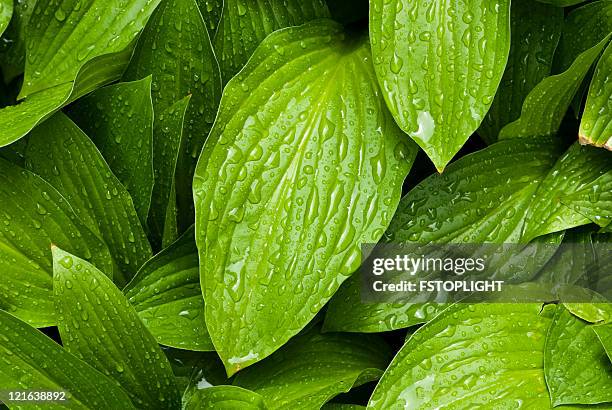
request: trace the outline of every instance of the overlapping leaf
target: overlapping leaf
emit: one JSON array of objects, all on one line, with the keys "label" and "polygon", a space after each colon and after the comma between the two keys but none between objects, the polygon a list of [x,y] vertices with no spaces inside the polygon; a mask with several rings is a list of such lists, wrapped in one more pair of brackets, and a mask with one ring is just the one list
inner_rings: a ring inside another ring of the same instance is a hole
[{"label": "overlapping leaf", "polygon": [[409,339],[396,356],[373,393],[368,405],[372,409],[387,409],[398,405],[407,408],[470,408],[494,404],[500,408],[509,408],[518,402],[527,408],[549,409],[549,398],[544,378],[543,361],[546,333],[551,321],[549,308],[543,308],[538,304],[472,304],[462,303],[452,306],[411,335]]},{"label": "overlapping leaf", "polygon": [[267,408],[262,397],[256,393],[236,386],[215,386],[196,391],[186,402],[184,408],[187,410],[200,410],[204,409],[219,410],[266,410]]},{"label": "overlapping leaf", "polygon": [[13,12],[13,0],[0,0],[0,37],[4,33],[10,22]]},{"label": "overlapping leaf", "polygon": [[[0,338],[0,353],[2,357],[0,364],[0,384],[2,388],[0,399],[12,408],[22,408],[23,402],[11,403],[8,391],[37,391],[64,392],[69,408],[77,409],[106,408],[114,408],[133,409],[128,397],[111,379],[97,371],[65,350],[42,333],[0,309],[0,324],[2,331]],[[67,408],[61,401],[54,401],[55,406]]]},{"label": "overlapping leaf", "polygon": [[602,227],[609,226],[612,221],[612,170],[610,170],[590,183],[586,184],[580,189],[575,192],[560,199],[562,203],[588,218],[588,219]]},{"label": "overlapping leaf", "polygon": [[491,106],[478,130],[479,135],[489,142],[496,141],[500,130],[507,124],[517,119],[520,115],[524,99],[537,84],[550,74],[554,52],[560,38],[564,15],[562,8],[536,3],[530,0],[521,0],[512,2],[511,9],[511,32],[512,40],[507,64],[501,82]]},{"label": "overlapping leaf", "polygon": [[130,193],[141,222],[145,223],[150,207],[154,182],[152,129],[153,125],[153,109],[151,99],[151,77],[138,81],[116,84],[102,88],[72,105],[68,111],[69,115],[92,140],[96,145],[113,172]]},{"label": "overlapping leaf", "polygon": [[156,338],[159,343],[177,348],[193,350],[214,350],[205,325],[204,312],[204,302],[199,282],[199,261],[193,228],[189,229],[180,239],[157,255],[143,266],[123,292],[134,307],[149,330]]},{"label": "overlapping leaf", "polygon": [[112,274],[112,260],[107,246],[79,219],[65,199],[49,184],[34,174],[0,158],[0,195],[2,202],[0,213],[0,270],[3,276],[0,282],[0,307],[32,325],[40,327],[55,325],[55,316],[52,301],[52,264],[50,245],[56,244],[92,261],[95,265]]},{"label": "overlapping leaf", "polygon": [[268,356],[307,324],[360,262],[360,243],[378,241],[386,227],[399,199],[401,185],[414,157],[414,150],[394,123],[383,102],[376,84],[367,42],[348,41],[338,25],[323,19],[300,27],[278,31],[263,42],[245,68],[226,86],[217,120],[199,162],[194,183],[197,217],[196,229],[203,289],[206,302],[206,321],[214,343],[230,374]]},{"label": "overlapping leaf", "polygon": [[375,68],[386,101],[398,125],[417,142],[441,172],[482,121],[491,104],[505,68],[510,47],[510,2],[505,0],[486,1],[476,0],[453,4],[444,1],[372,0],[370,14],[370,32]]},{"label": "overlapping leaf", "polygon": [[581,120],[579,134],[579,138],[582,143],[590,144],[612,150],[612,81],[610,81],[610,74],[612,71],[612,45],[608,45],[597,65],[587,96],[585,108]]},{"label": "overlapping leaf", "polygon": [[180,405],[180,399],[168,361],[153,337],[140,320],[137,313],[120,291],[105,275],[92,265],[54,246],[53,253],[54,282],[53,287],[59,329],[65,348],[100,371],[115,379],[116,384],[125,390],[134,404],[139,408],[174,409]]},{"label": "overlapping leaf", "polygon": [[603,325],[593,326],[592,329],[596,334],[601,342],[609,358],[612,362],[612,324],[605,324]]},{"label": "overlapping leaf", "polygon": [[25,66],[25,31],[31,14],[35,6],[36,0],[24,0],[14,2],[10,0],[2,0],[9,3],[13,8],[13,14],[9,25],[2,36],[4,44],[0,43],[0,65],[5,82],[10,83],[14,78],[23,73]]},{"label": "overlapping leaf", "polygon": [[612,401],[612,365],[592,326],[574,316],[561,305],[556,310],[546,341],[544,368],[546,376],[546,382],[550,391],[553,406],[565,404],[596,404]]},{"label": "overlapping leaf", "polygon": [[223,9],[224,0],[196,0],[200,11],[207,26],[209,33],[210,37],[213,38],[218,26],[221,16]]},{"label": "overlapping leaf", "polygon": [[234,380],[234,384],[251,390],[263,396],[269,409],[310,409],[319,408],[335,396],[362,384],[379,378],[391,359],[391,351],[384,341],[377,336],[336,334],[319,334],[319,327],[315,326],[306,333],[295,338],[265,361],[239,373]]}]

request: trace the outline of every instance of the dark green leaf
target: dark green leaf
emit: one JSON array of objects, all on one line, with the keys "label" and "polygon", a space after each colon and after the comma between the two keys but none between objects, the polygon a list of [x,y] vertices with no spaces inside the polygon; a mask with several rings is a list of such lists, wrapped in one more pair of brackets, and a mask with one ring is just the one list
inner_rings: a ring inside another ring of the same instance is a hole
[{"label": "dark green leaf", "polygon": [[108,246],[119,269],[115,271],[113,278],[119,286],[123,286],[152,255],[151,247],[137,215],[129,193],[113,174],[92,141],[64,114],[58,113],[35,129],[31,134],[26,155],[26,166],[51,184],[66,198],[81,221],[102,238]]},{"label": "dark green leaf", "polygon": [[429,2],[421,0],[371,0],[370,31],[375,68],[386,101],[398,125],[417,142],[441,172],[481,123],[492,102],[506,65],[510,47],[510,2],[506,0],[483,1],[475,0],[454,4],[439,0]]},{"label": "dark green leaf", "polygon": [[226,83],[239,72],[265,37],[274,31],[287,27],[300,25],[309,21],[330,16],[324,0],[225,0],[221,19],[214,40],[214,47],[219,59],[223,81]]},{"label": "dark green leaf", "polygon": [[512,38],[508,62],[495,98],[478,131],[479,135],[489,143],[496,141],[500,130],[507,124],[517,119],[520,115],[524,99],[537,84],[550,74],[554,52],[560,38],[564,15],[562,8],[555,7],[548,5],[535,3],[531,0],[519,0],[511,3],[511,28]]},{"label": "dark green leaf", "polygon": [[556,7],[566,7],[571,6],[582,3],[589,0],[536,0],[542,3],[550,4]]},{"label": "dark green leaf", "polygon": [[612,401],[612,365],[592,326],[574,316],[562,306],[558,306],[546,340],[544,368],[553,406],[565,404],[594,404]]},{"label": "dark green leaf", "polygon": [[173,409],[179,405],[180,400],[169,363],[154,338],[147,330],[139,318],[137,313],[120,291],[106,276],[91,264],[68,253],[57,247],[53,247],[54,290],[56,310],[58,317],[58,326],[65,348],[95,368],[113,378],[128,394],[138,408]]},{"label": "dark green leaf", "polygon": [[214,33],[216,32],[222,13],[224,0],[196,0],[201,13],[208,29],[209,34],[211,38],[214,37]]},{"label": "dark green leaf", "polygon": [[267,359],[237,374],[233,384],[252,390],[265,398],[268,409],[313,409],[318,408],[337,395],[362,384],[379,378],[392,358],[391,350],[380,337],[368,335],[356,335],[336,333],[320,334],[318,325],[304,334],[293,339]]},{"label": "dark green leaf", "polygon": [[204,312],[204,302],[199,282],[199,263],[193,228],[189,229],[179,240],[147,262],[124,290],[125,294],[138,313],[141,319],[160,344],[183,349],[205,351],[214,349],[205,325]]},{"label": "dark green leaf", "polygon": [[145,223],[150,206],[154,182],[153,171],[153,153],[152,140],[153,110],[151,100],[151,77],[138,81],[111,85],[98,90],[69,107],[68,114],[92,140],[101,152],[113,172],[130,193],[141,222]]},{"label": "dark green leaf", "polygon": [[2,37],[4,44],[0,43],[0,65],[4,79],[7,84],[11,82],[14,78],[23,73],[25,66],[25,31],[31,14],[35,6],[36,0],[23,0],[21,1],[3,0],[9,3],[14,3],[13,14],[9,25]]},{"label": "dark green leaf", "polygon": [[65,199],[49,184],[32,173],[0,159],[0,196],[2,200],[2,208],[0,212],[0,270],[3,276],[0,286],[0,308],[7,310],[31,325],[41,327],[55,325],[55,318],[52,299],[52,262],[50,248],[52,243],[63,247],[89,260],[111,274],[113,265],[109,251],[105,244],[81,222]]},{"label": "dark green leaf", "polygon": [[268,356],[306,325],[360,263],[360,243],[377,242],[386,227],[399,199],[402,182],[414,158],[414,147],[395,125],[382,100],[375,80],[367,42],[346,40],[340,27],[327,19],[279,31],[263,42],[244,69],[226,86],[217,120],[200,158],[194,182],[197,216],[196,228],[208,328],[214,343],[230,374]]},{"label": "dark green leaf", "polygon": [[184,405],[184,410],[199,410],[203,409],[220,410],[267,410],[263,398],[256,393],[236,386],[215,386],[197,390]]},{"label": "dark green leaf", "polygon": [[[53,402],[57,408],[84,409],[104,408],[111,409],[134,409],[125,392],[116,385],[113,380],[97,371],[65,350],[42,333],[0,309],[0,326],[2,330],[0,337],[0,353],[2,357],[0,361],[0,399],[13,408],[24,408],[23,401],[15,405],[9,401],[8,391],[46,391],[65,392],[68,401],[65,405],[61,402]],[[35,404],[29,403],[32,409]]]},{"label": "dark green leaf", "polygon": [[510,408],[519,403],[526,408],[545,409],[550,408],[543,370],[543,356],[546,333],[551,321],[549,309],[544,309],[538,304],[472,304],[460,303],[452,306],[414,333],[396,356],[376,388],[367,407],[373,409],[387,409],[396,406],[413,409],[451,408],[456,409],[483,407]]}]

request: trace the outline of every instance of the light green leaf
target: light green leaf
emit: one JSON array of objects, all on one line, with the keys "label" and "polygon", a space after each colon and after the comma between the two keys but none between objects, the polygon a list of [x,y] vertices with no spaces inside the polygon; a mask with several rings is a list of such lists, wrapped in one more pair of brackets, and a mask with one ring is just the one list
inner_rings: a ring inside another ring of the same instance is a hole
[{"label": "light green leaf", "polygon": [[537,84],[550,74],[554,52],[560,38],[564,15],[562,8],[536,3],[531,0],[520,0],[512,2],[511,8],[511,33],[512,38],[508,62],[495,98],[478,131],[479,135],[486,141],[490,143],[496,141],[500,130],[507,124],[517,119],[520,115],[524,99]]},{"label": "light green leaf", "polygon": [[155,185],[153,189],[152,204],[148,225],[155,242],[165,248],[179,237],[176,201],[176,188],[175,179],[178,161],[183,135],[183,126],[188,105],[191,97],[187,96],[159,114],[154,129],[154,155],[153,162],[155,166]]},{"label": "light green leaf", "polygon": [[612,360],[612,324],[606,324],[604,325],[593,326],[592,329],[596,334],[603,346],[607,354],[609,359]]},{"label": "light green leaf", "polygon": [[25,0],[19,1],[3,0],[11,5],[8,7],[13,7],[13,14],[9,25],[2,36],[4,40],[4,44],[0,43],[0,65],[5,82],[8,84],[16,77],[23,73],[25,65],[25,31],[31,14],[35,6],[36,0]]},{"label": "light green leaf", "polygon": [[100,237],[107,244],[118,267],[113,278],[119,286],[123,286],[152,255],[151,247],[137,215],[129,193],[113,174],[102,156],[93,143],[68,117],[61,113],[58,113],[31,132],[26,156],[26,166],[54,186],[68,201],[81,221]]},{"label": "light green leaf", "polygon": [[238,373],[233,384],[249,389],[259,394],[264,398],[269,409],[311,409],[320,408],[325,403],[340,393],[347,392],[352,388],[379,378],[390,361],[392,356],[391,351],[384,341],[376,335],[355,335],[336,333],[320,334],[318,325],[306,333],[293,339],[266,360]]},{"label": "light green leaf", "polygon": [[343,282],[360,264],[360,244],[378,240],[387,226],[399,200],[401,186],[414,158],[415,148],[396,126],[379,94],[366,41],[347,41],[339,26],[327,19],[279,31],[264,40],[245,68],[226,86],[217,120],[200,158],[194,182],[197,216],[196,232],[200,258],[201,281],[206,302],[206,322],[214,343],[230,374],[270,355],[309,322]]},{"label": "light green leaf", "polygon": [[609,35],[596,45],[580,54],[568,69],[562,73],[545,78],[529,93],[524,102],[519,119],[507,125],[501,130],[499,138],[534,137],[552,135],[558,131],[562,120],[573,98],[590,68],[608,42],[611,35]]},{"label": "light green leaf", "polygon": [[98,147],[113,172],[130,193],[140,220],[145,223],[150,207],[154,182],[152,137],[153,117],[153,109],[151,99],[151,77],[142,80],[112,85],[99,89],[69,107],[68,112],[70,116]]},{"label": "light green leaf", "polygon": [[579,138],[582,144],[590,144],[612,150],[612,82],[609,77],[612,70],[612,45],[608,45],[597,65],[588,93],[584,112],[580,123]]},{"label": "light green leaf", "polygon": [[203,409],[220,410],[266,410],[267,408],[262,397],[258,394],[242,388],[234,386],[215,386],[197,390],[184,405],[184,410],[199,410]]},{"label": "light green leaf", "polygon": [[53,1],[38,1],[29,22],[27,30],[27,59],[23,86],[19,97],[23,98],[36,92],[74,81],[83,66],[96,57],[119,52],[127,48],[143,27],[160,0],[136,0],[126,3],[120,0],[87,0],[76,7],[72,0]]},{"label": "light green leaf", "polygon": [[[0,309],[0,325],[2,332],[0,339],[0,353],[2,357],[0,364],[0,399],[12,408],[24,408],[24,403],[20,402],[14,405],[9,400],[8,391],[46,391],[65,392],[67,401],[65,404],[59,401],[54,402],[54,408],[87,409],[98,408],[119,409],[134,409],[128,397],[112,380],[78,359],[42,333]],[[28,407],[34,408],[33,402]]]},{"label": "light green leaf", "polygon": [[147,262],[124,290],[125,295],[138,313],[141,319],[160,344],[183,349],[203,351],[214,350],[204,321],[204,302],[199,282],[199,263],[193,228],[189,229],[180,239]]},{"label": "light green leaf", "polygon": [[564,307],[573,315],[587,322],[594,323],[604,323],[612,321],[612,304],[606,302],[605,297],[600,301],[594,301],[594,303],[563,303]]},{"label": "light green leaf", "polygon": [[176,169],[176,189],[178,214],[180,218],[179,231],[183,233],[193,222],[193,212],[192,181],[197,159],[215,118],[221,93],[221,79],[218,65],[208,32],[195,0],[169,0],[163,2],[151,18],[141,36],[131,62],[123,78],[130,79],[138,79],[149,75],[153,75],[153,100],[155,112],[159,114],[165,111],[178,101],[191,94],[184,123],[185,131]]},{"label": "light green leaf", "polygon": [[11,20],[13,13],[13,0],[0,0],[0,37],[7,28]]},{"label": "light green leaf", "polygon": [[0,308],[8,311],[31,325],[39,327],[55,325],[55,316],[52,299],[52,262],[50,248],[51,244],[62,246],[87,259],[107,272],[112,273],[112,260],[108,249],[102,241],[81,222],[65,199],[49,184],[34,174],[4,160],[0,159],[0,195],[2,202],[0,213],[0,269],[3,278],[0,284]]},{"label": "light green leaf", "polygon": [[180,405],[180,398],[169,363],[154,338],[147,330],[139,318],[137,313],[120,291],[106,276],[91,264],[62,250],[53,246],[54,292],[59,331],[65,348],[98,370],[115,379],[116,384],[124,389],[138,408],[175,409]]},{"label": "light green leaf", "polygon": [[546,380],[550,393],[553,406],[565,404],[594,404],[612,401],[612,365],[592,326],[574,316],[562,306],[558,306],[553,319],[546,341],[544,365]]},{"label": "light green leaf", "polygon": [[570,195],[565,196],[560,198],[561,202],[600,226],[605,227],[612,223],[612,170],[610,170],[590,183],[586,184],[581,188]]},{"label": "light green leaf", "polygon": [[417,142],[441,172],[481,123],[492,102],[506,65],[510,47],[510,0],[472,0],[457,4],[444,1],[370,0],[370,35],[376,72],[387,104],[399,126]]},{"label": "light green leaf", "polygon": [[224,0],[223,11],[214,40],[214,48],[219,59],[223,81],[226,83],[239,72],[265,37],[274,31],[287,27],[300,25],[309,21],[330,16],[327,6],[323,0]]},{"label": "light green leaf", "polygon": [[412,409],[452,408],[456,409],[481,407],[510,408],[518,402],[526,408],[549,409],[549,399],[544,379],[543,364],[543,355],[546,333],[551,321],[549,309],[544,309],[538,304],[472,304],[460,303],[452,306],[434,319],[416,331],[398,353],[377,386],[368,405],[368,409],[385,409],[403,406]]}]

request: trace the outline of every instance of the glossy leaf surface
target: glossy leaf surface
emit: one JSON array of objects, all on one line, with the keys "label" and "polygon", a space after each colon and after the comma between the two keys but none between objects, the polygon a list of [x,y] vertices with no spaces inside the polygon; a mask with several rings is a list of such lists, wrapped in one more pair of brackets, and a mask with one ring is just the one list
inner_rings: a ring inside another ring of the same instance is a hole
[{"label": "glossy leaf surface", "polygon": [[262,397],[256,393],[236,386],[214,386],[199,390],[193,394],[185,404],[184,408],[187,410],[198,410],[202,409],[221,410],[266,410],[267,408]]},{"label": "glossy leaf surface", "polygon": [[610,74],[612,71],[612,45],[609,44],[598,62],[588,93],[584,112],[581,119],[579,134],[579,138],[582,143],[590,144],[612,150],[612,81],[610,81]]}]

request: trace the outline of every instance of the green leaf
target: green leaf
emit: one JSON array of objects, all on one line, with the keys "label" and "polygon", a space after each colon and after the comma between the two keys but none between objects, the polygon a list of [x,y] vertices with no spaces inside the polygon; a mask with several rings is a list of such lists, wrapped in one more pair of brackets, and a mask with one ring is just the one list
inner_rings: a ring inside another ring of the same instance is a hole
[{"label": "green leaf", "polygon": [[607,302],[604,297],[602,301],[594,301],[594,303],[563,303],[564,307],[573,315],[587,322],[594,323],[604,323],[612,321],[612,304],[605,302]]},{"label": "green leaf", "polygon": [[217,120],[200,158],[194,183],[197,217],[196,228],[208,328],[214,343],[230,374],[270,355],[309,322],[343,282],[360,265],[360,244],[379,240],[399,200],[401,186],[414,158],[415,149],[394,123],[379,94],[366,41],[348,41],[338,25],[327,19],[279,31],[264,40],[245,68],[226,86]]},{"label": "green leaf", "polygon": [[338,333],[320,334],[318,325],[306,333],[293,339],[266,360],[238,373],[233,384],[249,389],[259,394],[264,398],[269,409],[309,409],[320,408],[325,403],[340,393],[347,392],[352,388],[379,378],[390,361],[392,356],[391,351],[384,341],[376,335],[350,335]]},{"label": "green leaf", "polygon": [[147,262],[124,290],[125,295],[138,313],[141,319],[160,344],[183,349],[205,351],[214,349],[205,325],[204,314],[204,302],[199,282],[199,263],[193,228],[189,229],[180,239]]},{"label": "green leaf", "polygon": [[597,65],[588,93],[584,112],[580,123],[579,138],[582,144],[590,144],[612,150],[612,82],[609,78],[612,67],[612,45],[608,45]]},{"label": "green leaf", "polygon": [[154,146],[155,184],[153,189],[152,204],[148,223],[155,242],[165,248],[178,238],[178,219],[176,203],[176,189],[175,178],[177,170],[178,160],[183,137],[183,126],[188,105],[191,97],[187,96],[170,107],[158,116],[154,129]]},{"label": "green leaf", "polygon": [[612,360],[612,324],[605,324],[603,325],[593,326],[592,329],[596,334],[603,346],[607,354],[609,359]]},{"label": "green leaf", "polygon": [[612,222],[612,169],[590,183],[586,184],[580,189],[569,195],[560,198],[561,202],[600,226],[603,227],[609,226]]},{"label": "green leaf", "polygon": [[0,159],[0,195],[2,202],[0,213],[0,267],[3,277],[0,287],[0,308],[8,311],[31,325],[39,327],[55,325],[55,317],[52,299],[52,262],[50,248],[52,243],[62,246],[83,257],[89,259],[96,265],[108,272],[112,272],[112,260],[108,249],[102,241],[81,222],[65,199],[49,184],[34,174],[4,160]]},{"label": "green leaf", "polygon": [[0,326],[2,330],[0,337],[0,351],[3,359],[0,363],[0,384],[3,389],[0,393],[0,400],[14,408],[24,408],[24,404],[19,401],[17,406],[9,401],[8,391],[48,391],[65,392],[68,401],[66,405],[60,402],[54,402],[55,407],[77,409],[107,408],[111,409],[115,408],[130,409],[134,408],[125,392],[115,384],[113,380],[100,373],[68,352],[42,333],[0,309]]},{"label": "green leaf", "polygon": [[215,118],[221,93],[221,80],[219,68],[207,30],[195,0],[169,0],[163,2],[151,18],[140,38],[136,50],[124,77],[128,79],[139,79],[148,75],[153,75],[153,101],[156,114],[167,110],[178,101],[191,94],[191,99],[185,115],[185,131],[176,169],[176,188],[178,213],[180,217],[179,231],[182,232],[193,223],[192,181],[197,159]]},{"label": "green leaf", "polygon": [[59,331],[65,348],[98,370],[115,379],[116,384],[124,389],[138,408],[174,409],[180,405],[180,398],[169,363],[153,337],[140,320],[137,313],[120,291],[106,276],[91,264],[62,250],[53,246],[54,292]]},{"label": "green leaf", "polygon": [[535,3],[531,0],[520,0],[512,2],[511,9],[511,28],[512,38],[508,62],[495,98],[478,131],[479,135],[486,141],[490,143],[496,141],[500,130],[507,124],[519,118],[523,102],[530,91],[541,81],[550,74],[554,52],[560,38],[564,16],[563,9],[549,5]]},{"label": "green leaf", "polygon": [[211,38],[214,37],[214,33],[216,32],[222,13],[224,0],[196,0],[197,4],[205,22],[209,33]]},{"label": "green leaf", "polygon": [[131,197],[125,188],[113,174],[102,156],[93,143],[68,117],[61,113],[58,113],[31,132],[26,155],[26,166],[56,188],[70,204],[81,221],[106,242],[119,269],[114,272],[113,278],[119,286],[123,286],[152,255],[151,247],[134,208]]},{"label": "green leaf", "polygon": [[197,390],[184,405],[184,410],[198,410],[202,409],[221,410],[266,410],[267,408],[262,397],[256,393],[236,386],[215,386]]},{"label": "green leaf", "polygon": [[538,2],[552,5],[556,7],[567,7],[579,4],[589,0],[537,0]]},{"label": "green leaf", "polygon": [[13,0],[0,0],[0,37],[7,28],[11,19],[13,12]]},{"label": "green leaf", "polygon": [[233,0],[224,0],[223,11],[214,40],[215,51],[220,60],[220,64],[223,81],[226,83],[239,72],[265,37],[274,31],[287,27],[300,25],[309,21],[330,16],[327,6],[323,0],[257,0],[253,1]]},{"label": "green leaf", "polygon": [[135,208],[142,223],[145,223],[151,204],[152,192],[154,183],[152,133],[153,121],[153,109],[151,99],[151,77],[136,81],[111,85],[97,90],[69,107],[68,113],[78,126],[90,137],[102,154],[113,172],[129,192],[133,200]]},{"label": "green leaf", "polygon": [[377,386],[367,407],[373,409],[384,409],[400,406],[413,409],[491,407],[493,403],[496,408],[510,408],[518,402],[526,408],[549,409],[549,400],[542,367],[545,336],[551,320],[549,310],[545,308],[542,312],[539,304],[472,304],[460,303],[452,306],[415,332],[398,353]]},{"label": "green leaf", "polygon": [[31,14],[35,6],[36,0],[23,0],[21,1],[3,0],[11,5],[8,7],[13,7],[13,14],[9,25],[3,35],[4,44],[0,46],[0,65],[5,82],[8,84],[16,77],[23,73],[25,65],[25,31]]},{"label": "green leaf", "polygon": [[371,0],[370,31],[375,68],[386,102],[399,126],[417,142],[441,172],[481,123],[492,102],[506,65],[510,47],[510,1],[502,0],[487,1],[473,0],[459,4],[453,4],[443,1]]},{"label": "green leaf", "polygon": [[183,397],[183,402],[196,389],[209,387],[216,385],[229,384],[224,367],[221,361],[214,352],[200,352],[176,349],[164,346],[163,350],[167,357],[172,367],[179,390],[184,392]]},{"label": "green leaf", "polygon": [[127,3],[120,0],[87,0],[77,7],[72,0],[52,1],[54,2],[41,1],[37,2],[27,29],[27,59],[23,87],[20,94],[20,99],[46,89],[74,81],[83,66],[96,57],[119,52],[127,48],[143,27],[160,0],[137,0]]},{"label": "green leaf", "polygon": [[612,401],[612,365],[592,326],[574,316],[562,306],[558,306],[546,340],[544,368],[553,406],[565,404],[594,404]]},{"label": "green leaf", "polygon": [[322,408],[322,410],[364,410],[367,408],[364,406],[352,404],[338,403],[337,403],[326,403]]}]

